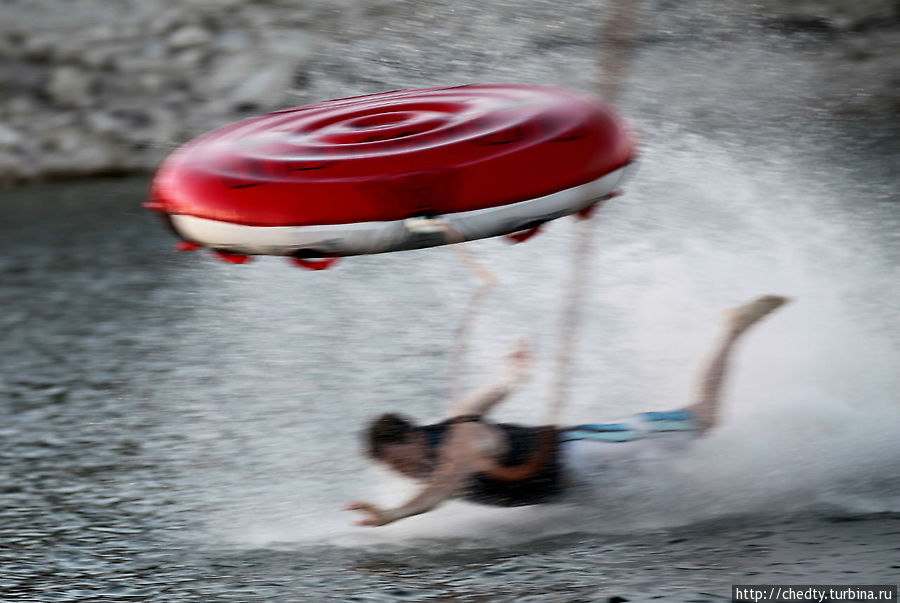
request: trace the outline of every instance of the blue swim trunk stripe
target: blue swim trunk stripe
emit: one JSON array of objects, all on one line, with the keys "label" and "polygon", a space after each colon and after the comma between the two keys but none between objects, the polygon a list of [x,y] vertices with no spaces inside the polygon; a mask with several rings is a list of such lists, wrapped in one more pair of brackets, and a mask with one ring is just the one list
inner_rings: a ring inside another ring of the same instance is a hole
[{"label": "blue swim trunk stripe", "polygon": [[619,423],[610,423],[608,424],[586,424],[564,429],[559,436],[559,441],[562,442],[578,440],[594,440],[610,442],[624,442],[634,440],[640,438],[640,433],[631,426]]},{"label": "blue swim trunk stripe", "polygon": [[644,421],[649,431],[658,432],[681,431],[693,431],[697,429],[695,418],[692,412],[685,410],[677,410],[673,411],[649,412],[636,415]]},{"label": "blue swim trunk stripe", "polygon": [[687,432],[697,430],[697,425],[693,413],[686,410],[674,410],[676,411],[647,412],[636,415],[634,424],[622,423],[584,424],[564,429],[559,433],[559,442],[563,442],[579,440],[589,440],[611,442],[626,442],[640,439],[651,433],[672,432]]}]

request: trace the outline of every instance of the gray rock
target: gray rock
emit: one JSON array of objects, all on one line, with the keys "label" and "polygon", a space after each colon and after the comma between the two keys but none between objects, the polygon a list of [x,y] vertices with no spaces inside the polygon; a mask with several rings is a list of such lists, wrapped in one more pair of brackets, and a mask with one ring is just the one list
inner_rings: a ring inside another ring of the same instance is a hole
[{"label": "gray rock", "polygon": [[29,115],[33,110],[34,102],[25,96],[21,95],[16,95],[7,101],[4,106],[4,113],[13,118],[25,116]]},{"label": "gray rock", "polygon": [[9,125],[0,123],[0,150],[14,150],[20,147],[24,141],[24,136],[20,131]]},{"label": "gray rock", "polygon": [[54,44],[51,36],[44,34],[34,34],[26,36],[21,46],[23,55],[27,60],[34,61],[49,61],[52,57],[54,53]]},{"label": "gray rock", "polygon": [[11,40],[6,36],[0,35],[0,59],[7,60],[13,60],[18,58],[20,54],[20,48]]},{"label": "gray rock", "polygon": [[190,25],[179,28],[171,33],[168,39],[169,47],[175,50],[207,45],[211,43],[213,39],[212,35],[205,29],[198,26]]},{"label": "gray rock", "polygon": [[60,105],[70,107],[84,107],[90,104],[89,92],[91,84],[91,79],[84,71],[76,67],[68,65],[64,65],[53,69],[47,87],[47,93],[54,102]]},{"label": "gray rock", "polygon": [[111,142],[92,134],[84,127],[72,126],[54,133],[48,143],[48,147],[44,153],[38,157],[38,166],[42,172],[58,176],[78,176],[99,173],[106,173],[120,169],[123,163],[120,159],[122,149]]},{"label": "gray rock", "polygon": [[192,73],[199,69],[209,54],[202,49],[194,47],[194,48],[183,49],[172,57],[170,65],[175,71],[187,73]]},{"label": "gray rock", "polygon": [[181,122],[175,113],[162,107],[155,107],[150,111],[151,123],[149,130],[149,140],[158,145],[174,146],[180,142],[179,132],[181,128]]},{"label": "gray rock", "polygon": [[139,40],[135,47],[114,54],[113,59],[114,69],[125,74],[135,74],[160,73],[171,70],[167,46],[158,40],[152,38],[144,40]]},{"label": "gray rock", "polygon": [[129,130],[129,126],[124,119],[110,114],[106,112],[99,111],[89,113],[85,119],[86,124],[91,131],[97,134],[114,139],[121,137],[123,133]]},{"label": "gray rock", "polygon": [[210,72],[203,82],[204,86],[203,92],[208,96],[213,98],[228,94],[249,78],[260,66],[260,60],[251,53],[241,52],[233,52],[217,58]]},{"label": "gray rock", "polygon": [[268,64],[253,72],[232,91],[228,98],[235,107],[244,106],[250,106],[262,109],[276,106],[281,103],[290,87],[294,71],[294,62],[283,58]]},{"label": "gray rock", "polygon": [[302,30],[289,30],[284,29],[267,32],[266,38],[266,49],[267,53],[275,57],[282,57],[290,59],[296,63],[298,63],[308,60],[311,56],[314,48],[313,37],[310,33]]}]

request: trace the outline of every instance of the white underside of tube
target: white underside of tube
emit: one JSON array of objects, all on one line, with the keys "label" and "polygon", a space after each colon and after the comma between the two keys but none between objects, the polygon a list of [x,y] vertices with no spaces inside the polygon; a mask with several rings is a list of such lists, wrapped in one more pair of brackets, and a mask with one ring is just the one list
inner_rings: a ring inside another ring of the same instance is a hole
[{"label": "white underside of tube", "polygon": [[[371,254],[436,246],[446,243],[443,234],[408,228],[405,220],[326,225],[296,226],[249,226],[185,215],[171,215],[173,226],[185,238],[211,248],[254,255],[296,255],[304,257],[320,257]],[[628,166],[591,182],[537,198],[512,204],[465,212],[439,215],[441,221],[460,232],[465,240],[474,240],[516,232],[584,209],[617,189]]]}]

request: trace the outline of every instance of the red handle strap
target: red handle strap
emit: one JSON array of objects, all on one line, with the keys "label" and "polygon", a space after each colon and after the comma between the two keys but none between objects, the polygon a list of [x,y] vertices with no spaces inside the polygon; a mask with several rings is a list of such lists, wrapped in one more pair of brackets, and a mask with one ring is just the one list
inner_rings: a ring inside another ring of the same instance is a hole
[{"label": "red handle strap", "polygon": [[225,262],[233,264],[244,264],[250,262],[252,258],[248,254],[238,253],[216,249],[212,249],[211,252],[215,257]]},{"label": "red handle strap", "polygon": [[539,225],[526,230],[510,233],[504,236],[506,240],[514,244],[525,242],[540,232],[543,225]]},{"label": "red handle strap", "polygon": [[322,270],[328,268],[338,260],[338,257],[318,259],[310,259],[293,257],[289,260],[296,266],[310,270]]}]

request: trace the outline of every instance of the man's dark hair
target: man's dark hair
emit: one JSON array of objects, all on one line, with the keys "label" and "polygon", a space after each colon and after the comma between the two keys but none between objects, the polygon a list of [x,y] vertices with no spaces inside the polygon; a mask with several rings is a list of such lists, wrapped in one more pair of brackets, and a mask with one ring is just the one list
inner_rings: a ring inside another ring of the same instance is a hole
[{"label": "man's dark hair", "polygon": [[366,449],[369,456],[376,459],[380,457],[383,447],[386,445],[406,442],[407,436],[415,427],[413,423],[404,416],[393,413],[385,413],[373,420],[365,433]]}]

